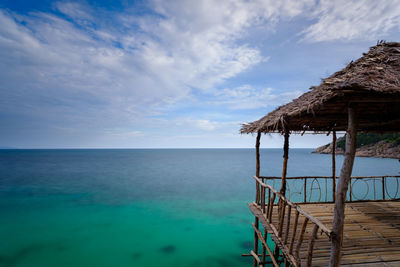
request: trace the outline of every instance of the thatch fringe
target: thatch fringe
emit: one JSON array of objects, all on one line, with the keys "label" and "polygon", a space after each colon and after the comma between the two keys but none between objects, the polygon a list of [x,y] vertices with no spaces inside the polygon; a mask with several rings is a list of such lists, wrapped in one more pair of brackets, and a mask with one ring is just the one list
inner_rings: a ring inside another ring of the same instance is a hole
[{"label": "thatch fringe", "polygon": [[[362,93],[364,98],[366,94],[381,95],[396,95],[396,98],[400,97],[400,43],[396,42],[380,42],[375,46],[371,47],[368,53],[364,53],[362,57],[355,61],[350,62],[344,69],[337,72],[322,81],[321,85],[311,87],[310,90],[288,104],[279,107],[259,120],[242,125],[240,133],[253,133],[259,131],[266,133],[269,132],[279,132],[283,133],[287,127],[291,131],[301,131],[305,130],[320,131],[330,130],[338,121],[334,119],[331,121],[325,119],[324,123],[320,122],[317,126],[311,126],[306,124],[300,125],[305,122],[299,119],[303,117],[314,117],[320,115],[321,108],[328,108],[327,102],[337,101],[337,105],[348,96],[357,93]],[[340,110],[337,116],[343,115]]]}]

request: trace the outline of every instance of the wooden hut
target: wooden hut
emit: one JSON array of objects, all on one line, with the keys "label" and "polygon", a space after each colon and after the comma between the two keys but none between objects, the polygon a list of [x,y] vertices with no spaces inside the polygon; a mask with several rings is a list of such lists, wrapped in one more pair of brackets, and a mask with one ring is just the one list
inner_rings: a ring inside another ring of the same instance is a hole
[{"label": "wooden hut", "polygon": [[[388,184],[390,179],[390,187],[399,185],[399,176],[389,176],[351,177],[356,147],[356,137],[358,132],[375,132],[379,133],[400,132],[400,42],[380,42],[356,61],[325,79],[320,84],[291,102],[278,108],[260,119],[242,126],[241,133],[256,133],[256,195],[255,202],[249,204],[250,209],[255,216],[254,229],[254,248],[249,255],[254,256],[254,266],[270,263],[275,266],[282,264],[286,266],[400,266],[400,201],[397,195],[389,195]],[[332,134],[334,144],[336,140],[336,131],[346,131],[346,140],[344,161],[338,178],[335,174],[335,152],[332,153],[332,176],[286,177],[289,154],[289,134],[307,132]],[[259,147],[262,133],[279,133],[284,135],[283,168],[281,177],[260,176],[260,158]],[[330,199],[314,201],[308,197],[314,181],[324,181],[331,195]],[[354,188],[359,181],[366,181],[373,191],[373,196],[366,199],[354,199]],[[288,192],[288,181],[301,182],[303,198],[291,201]],[[272,187],[271,182],[280,179],[280,191]],[[276,248],[269,248],[267,239],[273,244]]]}]

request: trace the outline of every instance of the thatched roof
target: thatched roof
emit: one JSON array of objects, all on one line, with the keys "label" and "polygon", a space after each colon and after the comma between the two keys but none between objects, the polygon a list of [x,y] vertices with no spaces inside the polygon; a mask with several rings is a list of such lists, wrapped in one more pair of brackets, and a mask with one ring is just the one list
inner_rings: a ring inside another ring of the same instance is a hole
[{"label": "thatched roof", "polygon": [[347,124],[347,108],[349,104],[357,106],[359,121],[359,131],[389,131],[393,132],[400,131],[400,43],[396,42],[379,43],[375,46],[371,47],[369,51],[356,61],[351,63],[344,69],[323,80],[319,86],[311,87],[309,92],[305,93],[288,104],[279,107],[259,120],[243,125],[240,133],[269,132],[282,132],[286,130],[298,132],[307,131],[320,132],[318,131],[346,130]]}]

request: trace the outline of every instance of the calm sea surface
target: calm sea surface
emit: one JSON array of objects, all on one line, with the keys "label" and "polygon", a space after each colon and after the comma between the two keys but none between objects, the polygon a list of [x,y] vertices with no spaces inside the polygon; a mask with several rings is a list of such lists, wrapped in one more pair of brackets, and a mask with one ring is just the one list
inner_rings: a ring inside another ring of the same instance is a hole
[{"label": "calm sea surface", "polygon": [[[252,217],[246,204],[254,199],[255,184],[251,177],[255,172],[255,158],[253,149],[165,149],[143,150],[134,149],[130,150],[0,150],[0,266],[204,266],[249,266],[252,259],[241,257],[240,253],[248,253],[251,247],[252,237],[251,225]],[[311,149],[292,149],[290,153],[288,176],[313,175],[330,175],[331,155],[311,154]],[[398,174],[400,170],[399,161],[391,159],[356,158],[353,175],[369,175]],[[261,175],[276,176],[281,175],[282,153],[281,149],[263,149],[261,154],[262,166]],[[339,170],[343,157],[337,156]]]}]

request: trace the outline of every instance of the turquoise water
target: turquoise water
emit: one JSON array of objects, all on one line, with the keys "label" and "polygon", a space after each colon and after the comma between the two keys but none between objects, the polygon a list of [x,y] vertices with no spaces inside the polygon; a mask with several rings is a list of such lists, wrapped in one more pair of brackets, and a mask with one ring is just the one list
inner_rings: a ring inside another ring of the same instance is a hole
[{"label": "turquoise water", "polygon": [[[250,149],[156,149],[152,150],[0,150],[0,248],[0,266],[225,266],[250,266],[252,259],[239,256],[249,252],[252,243],[251,216],[246,204],[254,199],[254,182],[251,178],[255,168],[254,150]],[[309,149],[295,149],[290,151],[288,176],[308,175],[330,175],[330,155],[311,154]],[[400,170],[399,161],[390,159],[356,158],[354,175],[369,175],[398,174]],[[262,175],[275,176],[281,175],[282,153],[281,149],[262,149]],[[338,170],[343,157],[338,156]]]}]

